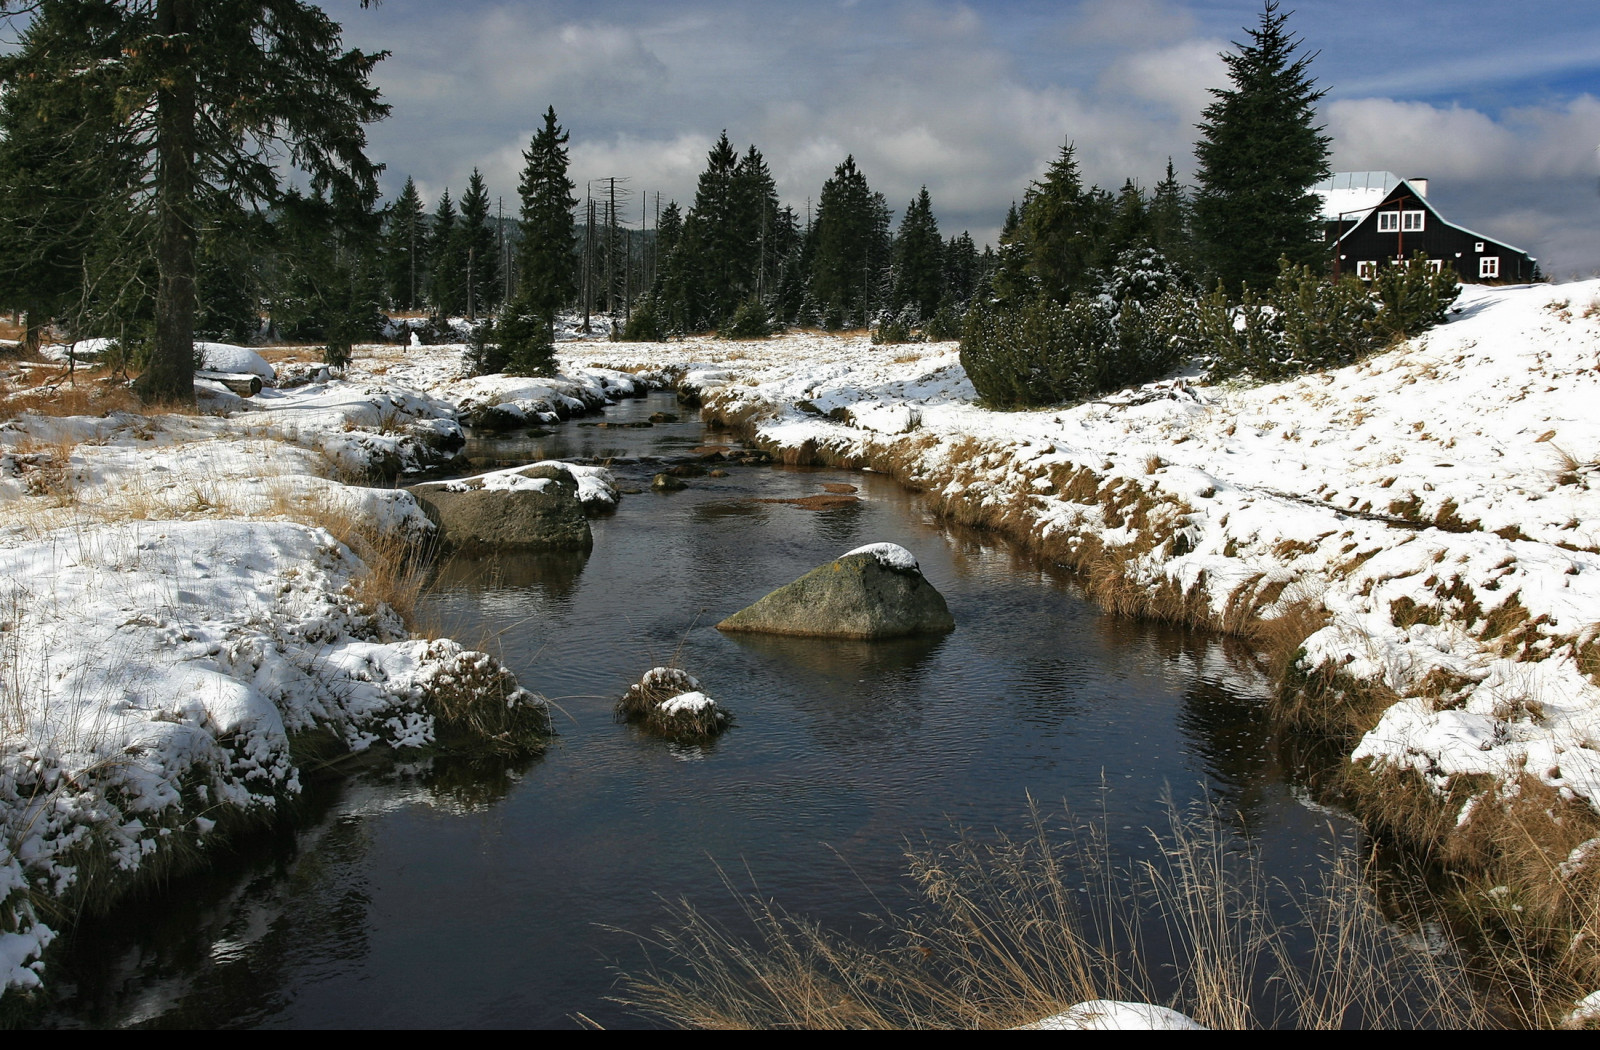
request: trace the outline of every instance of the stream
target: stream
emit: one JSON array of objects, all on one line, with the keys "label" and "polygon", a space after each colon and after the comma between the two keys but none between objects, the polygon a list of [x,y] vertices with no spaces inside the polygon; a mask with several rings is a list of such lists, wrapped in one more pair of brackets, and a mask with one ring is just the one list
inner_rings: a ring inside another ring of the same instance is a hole
[{"label": "stream", "polygon": [[[418,611],[423,624],[501,656],[525,685],[551,698],[557,737],[544,754],[518,762],[437,760],[381,766],[314,788],[300,828],[104,920],[85,922],[51,968],[50,1025],[186,1027],[573,1027],[581,1016],[605,1027],[638,1027],[648,1022],[612,1000],[619,970],[640,970],[646,958],[637,938],[665,919],[664,901],[688,900],[710,917],[737,924],[739,903],[724,881],[841,930],[869,931],[864,914],[904,902],[906,844],[950,842],[960,828],[1025,834],[1029,801],[1104,819],[1119,857],[1149,855],[1169,809],[1207,798],[1258,843],[1272,877],[1314,879],[1334,849],[1358,841],[1351,822],[1305,804],[1283,766],[1265,714],[1265,682],[1242,645],[1204,632],[1114,618],[1087,601],[1068,576],[990,535],[938,524],[915,494],[872,472],[729,465],[726,478],[692,477],[683,492],[652,492],[653,457],[681,458],[711,439],[692,413],[660,394],[607,409],[604,428],[582,420],[526,435],[474,438],[468,450],[481,467],[544,458],[612,458],[625,494],[616,513],[593,520],[592,554],[454,558],[442,564]],[[880,540],[907,547],[948,602],[958,629],[942,639],[868,643],[719,634],[713,623],[852,547]],[[642,735],[611,717],[616,698],[649,667],[668,661],[693,673],[736,720],[712,745],[681,746]],[[822,494],[824,484],[857,486],[860,503],[816,511],[776,501]],[[682,414],[684,421],[632,428],[658,411]]]}]

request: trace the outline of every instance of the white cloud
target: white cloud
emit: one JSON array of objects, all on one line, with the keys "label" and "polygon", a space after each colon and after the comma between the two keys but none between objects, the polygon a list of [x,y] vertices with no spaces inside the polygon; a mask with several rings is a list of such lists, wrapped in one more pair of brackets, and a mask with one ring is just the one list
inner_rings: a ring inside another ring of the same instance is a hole
[{"label": "white cloud", "polygon": [[1220,56],[1227,44],[1214,40],[1190,40],[1158,49],[1135,51],[1120,58],[1109,67],[1101,79],[1102,89],[1110,93],[1120,93],[1162,104],[1174,115],[1196,124],[1205,107],[1215,100],[1210,89],[1227,85],[1226,68]]},{"label": "white cloud", "polygon": [[[689,202],[707,150],[724,127],[740,152],[752,141],[764,152],[784,200],[802,209],[848,152],[897,211],[925,183],[945,232],[969,228],[980,240],[993,238],[1006,208],[1056,155],[1064,138],[1074,141],[1083,178],[1114,190],[1129,176],[1149,186],[1160,177],[1170,154],[1183,178],[1190,177],[1195,126],[1214,88],[1228,83],[1219,54],[1231,48],[1215,15],[1186,0],[1097,0],[997,10],[991,5],[930,0],[890,0],[853,6],[797,0],[782,9],[714,0],[667,4],[556,0],[535,4],[459,0],[447,5],[400,6],[346,19],[347,29],[379,34],[357,44],[396,52],[378,71],[396,116],[373,130],[374,154],[392,167],[385,184],[394,192],[409,172],[434,199],[446,183],[460,188],[474,164],[483,169],[493,192],[514,195],[523,147],[547,104],[572,134],[573,177],[628,176],[633,188]],[[1600,102],[1588,95],[1569,101],[1496,110],[1383,97],[1338,98],[1323,109],[1338,168],[1382,168],[1434,178],[1435,192],[1462,202],[1458,222],[1490,226],[1502,197],[1547,218],[1548,233],[1526,215],[1515,225],[1540,238],[1560,234],[1558,250],[1528,236],[1530,250],[1600,263],[1600,218],[1594,216],[1592,192]],[[1458,49],[1434,49],[1422,64],[1480,62]],[[1521,62],[1524,44],[1481,60],[1496,69]],[[1361,52],[1364,69],[1378,69],[1384,58]],[[1573,230],[1589,231],[1593,246],[1583,251]],[[1329,55],[1316,63],[1326,77]]]}]

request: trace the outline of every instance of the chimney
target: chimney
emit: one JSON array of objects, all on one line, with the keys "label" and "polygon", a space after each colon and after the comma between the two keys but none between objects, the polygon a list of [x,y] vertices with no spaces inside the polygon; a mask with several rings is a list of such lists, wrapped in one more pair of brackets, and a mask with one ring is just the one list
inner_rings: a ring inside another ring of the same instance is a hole
[{"label": "chimney", "polygon": [[1415,177],[1406,180],[1415,191],[1419,197],[1426,199],[1428,195],[1429,185],[1429,179],[1425,177]]}]

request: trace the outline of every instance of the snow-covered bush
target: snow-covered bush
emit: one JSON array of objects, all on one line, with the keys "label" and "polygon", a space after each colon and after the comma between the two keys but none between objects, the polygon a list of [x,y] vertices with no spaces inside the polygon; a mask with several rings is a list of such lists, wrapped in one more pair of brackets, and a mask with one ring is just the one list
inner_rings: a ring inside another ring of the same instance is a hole
[{"label": "snow-covered bush", "polygon": [[962,312],[948,297],[937,309],[925,328],[925,333],[928,339],[940,342],[959,338],[961,334]]},{"label": "snow-covered bush", "polygon": [[1041,405],[1088,398],[1102,392],[1155,379],[1200,346],[1192,334],[1196,300],[1184,290],[1181,277],[1158,253],[1150,250],[1126,253],[1106,276],[1098,295],[1075,294],[1064,304],[1043,295],[1019,307],[979,302],[968,313],[962,332],[961,360],[970,380],[984,400],[997,407]]},{"label": "snow-covered bush", "polygon": [[630,342],[661,342],[665,340],[665,335],[653,297],[640,300],[635,306],[626,323],[623,333],[623,340]]}]

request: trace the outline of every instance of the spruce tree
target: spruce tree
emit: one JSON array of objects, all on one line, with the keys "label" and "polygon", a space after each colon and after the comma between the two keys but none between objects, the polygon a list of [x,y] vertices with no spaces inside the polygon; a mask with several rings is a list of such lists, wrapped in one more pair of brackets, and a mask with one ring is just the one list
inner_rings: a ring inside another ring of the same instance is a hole
[{"label": "spruce tree", "polygon": [[447,187],[442,194],[434,215],[430,232],[429,298],[435,316],[446,319],[462,312],[465,288],[465,263],[462,240],[456,233],[458,217],[456,208]]},{"label": "spruce tree", "polygon": [[1073,292],[1089,288],[1098,259],[1098,243],[1112,203],[1101,191],[1083,189],[1072,143],[1067,141],[1041,181],[1032,184],[1024,198],[1019,224],[1012,241],[1020,246],[1025,273],[1033,279],[1034,289],[1064,304]]},{"label": "spruce tree", "polygon": [[812,291],[830,323],[842,324],[853,319],[865,325],[873,308],[883,300],[881,286],[890,260],[889,210],[881,195],[873,192],[851,156],[841,163],[822,188],[813,232]]},{"label": "spruce tree", "polygon": [[1112,265],[1126,253],[1151,246],[1153,241],[1148,203],[1141,188],[1130,177],[1117,195],[1104,241],[1097,253],[1097,260],[1103,265]]},{"label": "spruce tree", "polygon": [[475,321],[480,313],[498,303],[501,287],[496,234],[490,223],[491,203],[485,181],[475,166],[460,202],[458,220],[453,232],[458,242],[454,256],[464,268],[461,279],[462,299],[467,317]]},{"label": "spruce tree", "polygon": [[1021,212],[1014,200],[1009,208],[1000,232],[998,252],[990,253],[986,245],[985,265],[990,293],[1004,305],[1016,306],[1034,297],[1035,280],[1028,273],[1029,256],[1027,244],[1022,235]]},{"label": "spruce tree", "polygon": [[716,325],[730,318],[744,291],[742,277],[745,249],[738,213],[735,180],[740,159],[724,131],[707,155],[707,166],[698,179],[695,197],[685,221],[678,249],[677,276],[682,285],[688,325],[696,329]]},{"label": "spruce tree", "polygon": [[937,309],[944,289],[943,245],[931,207],[931,198],[924,185],[917,196],[910,202],[903,216],[894,245],[894,280],[890,308],[897,313],[909,306],[914,309],[918,320],[924,321],[931,318]]},{"label": "spruce tree", "polygon": [[122,275],[139,269],[135,261],[122,258],[121,274],[104,273],[88,260],[106,261],[102,236],[119,199],[124,199],[139,179],[133,143],[116,139],[118,121],[113,99],[94,72],[120,62],[119,19],[101,3],[51,4],[41,10],[22,36],[21,50],[0,59],[0,259],[9,305],[26,311],[25,344],[36,350],[43,327],[53,319],[84,320],[85,305],[96,297],[96,284],[120,285]]},{"label": "spruce tree", "polygon": [[733,221],[732,242],[737,255],[734,261],[735,290],[741,299],[753,297],[766,298],[774,292],[781,269],[782,260],[779,225],[779,203],[774,180],[759,150],[752,144],[739,162],[733,177]]},{"label": "spruce tree", "polygon": [[960,235],[949,239],[945,244],[943,252],[944,268],[944,299],[963,308],[976,292],[979,270],[979,254],[968,230]]},{"label": "spruce tree", "polygon": [[[376,167],[366,158],[364,124],[387,113],[367,77],[382,55],[342,49],[339,26],[318,7],[294,0],[118,0],[36,0],[32,4],[0,3],[2,10],[27,8],[33,19],[6,71],[6,89],[25,78],[41,93],[62,99],[89,90],[121,118],[97,129],[96,141],[79,145],[81,162],[94,165],[99,155],[131,156],[141,176],[115,188],[119,201],[95,216],[96,225],[142,217],[130,230],[154,260],[153,343],[138,389],[152,400],[193,401],[193,336],[197,307],[198,231],[222,204],[273,203],[280,197],[280,164],[285,161],[310,173],[312,184],[376,199]],[[63,33],[52,48],[30,34],[34,25],[54,25]],[[117,59],[102,62],[94,53],[102,44],[113,48]]]},{"label": "spruce tree", "polygon": [[556,313],[578,294],[573,248],[577,238],[572,209],[577,205],[574,183],[568,178],[568,133],[559,125],[553,106],[547,109],[542,127],[536,132],[523,156],[525,164],[519,185],[521,241],[518,258],[518,290],[510,310],[530,313],[543,319],[547,334],[552,340]]},{"label": "spruce tree", "polygon": [[1182,186],[1177,180],[1173,164],[1169,156],[1164,177],[1156,187],[1148,208],[1148,217],[1152,242],[1163,255],[1183,272],[1192,274],[1194,267],[1191,212],[1190,204]]},{"label": "spruce tree", "polygon": [[270,296],[274,328],[283,336],[323,342],[325,363],[341,367],[348,363],[353,344],[373,338],[379,324],[383,285],[378,250],[380,217],[365,199],[335,188],[331,194],[318,186],[308,195],[291,188],[280,203],[274,233],[275,262]]},{"label": "spruce tree", "polygon": [[409,311],[417,309],[427,289],[429,242],[424,204],[412,178],[408,176],[400,196],[390,208],[387,216],[384,243],[385,276],[389,301],[395,309]]},{"label": "spruce tree", "polygon": [[1330,140],[1316,123],[1315,104],[1323,96],[1307,73],[1313,55],[1294,56],[1302,41],[1286,29],[1287,14],[1278,13],[1278,0],[1266,0],[1257,28],[1247,30],[1251,43],[1235,45],[1238,53],[1224,54],[1232,89],[1211,89],[1217,100],[1207,107],[1195,151],[1198,164],[1194,222],[1208,272],[1236,296],[1245,284],[1262,290],[1275,281],[1280,257],[1295,265],[1320,263],[1319,201],[1310,188],[1327,174]]}]

